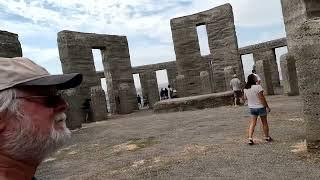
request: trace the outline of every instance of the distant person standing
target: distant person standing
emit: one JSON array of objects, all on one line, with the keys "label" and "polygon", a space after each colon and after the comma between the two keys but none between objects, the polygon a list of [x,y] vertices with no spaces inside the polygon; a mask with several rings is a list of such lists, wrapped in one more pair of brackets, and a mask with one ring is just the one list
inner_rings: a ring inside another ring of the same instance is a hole
[{"label": "distant person standing", "polygon": [[141,105],[141,99],[140,95],[137,95],[137,100],[139,108],[143,107]]},{"label": "distant person standing", "polygon": [[161,88],[160,93],[160,100],[163,100],[165,95],[164,93],[165,93],[163,88]]},{"label": "distant person standing", "polygon": [[241,88],[241,81],[237,78],[237,74],[235,74],[234,73],[233,78],[230,82],[230,86],[234,93],[234,104],[235,106],[240,105],[240,99],[242,95]]},{"label": "distant person standing", "polygon": [[248,77],[247,83],[246,83],[244,91],[244,99],[248,99],[248,106],[250,110],[250,113],[252,117],[249,128],[248,133],[248,142],[249,146],[254,144],[253,137],[254,130],[257,122],[257,119],[260,115],[260,118],[262,122],[264,135],[265,135],[265,140],[268,142],[272,141],[272,139],[269,135],[269,128],[267,120],[267,112],[270,112],[271,110],[269,107],[267,102],[263,94],[263,88],[259,85],[256,84],[257,79],[255,75],[251,73]]},{"label": "distant person standing", "polygon": [[167,88],[164,88],[164,99],[168,99],[169,97],[168,93],[169,95],[169,93]]},{"label": "distant person standing", "polygon": [[169,85],[168,84],[169,96],[171,99],[173,96],[173,88]]},{"label": "distant person standing", "polygon": [[260,85],[261,83],[261,79],[259,75],[255,73],[257,72],[256,71],[254,68],[252,71],[252,74],[254,74],[256,78],[257,79],[256,84]]}]

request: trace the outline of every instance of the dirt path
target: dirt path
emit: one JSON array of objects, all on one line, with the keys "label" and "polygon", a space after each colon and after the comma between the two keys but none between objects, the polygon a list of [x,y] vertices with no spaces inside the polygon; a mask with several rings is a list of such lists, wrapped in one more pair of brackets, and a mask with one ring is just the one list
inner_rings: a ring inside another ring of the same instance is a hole
[{"label": "dirt path", "polygon": [[301,115],[301,105],[299,97],[272,96],[268,98],[272,111],[269,117],[271,135],[276,140],[270,144],[262,141],[262,130],[259,123],[256,129],[255,136],[256,145],[250,147],[246,143],[246,131],[250,117],[247,112],[247,107],[225,107],[195,111],[161,114],[153,114],[149,110],[119,117],[103,122],[88,124],[83,128],[74,132],[72,140],[66,147],[44,162],[38,171],[37,178],[42,179],[178,179],[193,179],[198,178],[207,179],[320,179],[320,162],[317,156],[307,154],[304,139],[305,126]]}]

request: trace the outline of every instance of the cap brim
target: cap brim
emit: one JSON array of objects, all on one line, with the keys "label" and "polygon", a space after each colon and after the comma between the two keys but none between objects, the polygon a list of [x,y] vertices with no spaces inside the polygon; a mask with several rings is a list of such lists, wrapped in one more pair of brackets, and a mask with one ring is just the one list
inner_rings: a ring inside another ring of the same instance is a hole
[{"label": "cap brim", "polygon": [[43,77],[37,79],[22,83],[16,86],[54,86],[58,89],[61,90],[73,88],[81,84],[82,80],[83,79],[82,74],[76,73],[72,73],[68,74],[56,75],[51,75]]}]

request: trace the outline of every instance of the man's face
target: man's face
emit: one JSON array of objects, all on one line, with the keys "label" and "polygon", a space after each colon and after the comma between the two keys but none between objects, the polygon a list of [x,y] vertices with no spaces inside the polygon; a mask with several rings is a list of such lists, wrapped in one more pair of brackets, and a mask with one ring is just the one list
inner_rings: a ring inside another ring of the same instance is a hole
[{"label": "man's face", "polygon": [[8,147],[12,149],[12,153],[19,159],[27,158],[27,160],[33,160],[40,161],[53,152],[63,144],[65,140],[70,137],[70,132],[67,128],[65,123],[66,117],[65,112],[67,108],[67,103],[59,96],[55,96],[57,92],[54,88],[32,87],[22,88],[17,90],[17,97],[20,115],[17,115],[14,120],[9,121],[11,129],[11,136],[8,137],[8,142],[11,142],[11,146]]},{"label": "man's face", "polygon": [[46,135],[50,134],[52,130],[61,131],[65,131],[66,127],[65,126],[65,118],[56,118],[57,115],[64,114],[67,108],[67,103],[59,96],[57,96],[57,91],[53,88],[42,88],[36,87],[38,88],[32,87],[34,88],[28,88],[21,90],[23,91],[19,91],[17,96],[20,101],[20,108],[23,114],[29,117],[29,121],[39,128],[37,133],[42,135]]}]

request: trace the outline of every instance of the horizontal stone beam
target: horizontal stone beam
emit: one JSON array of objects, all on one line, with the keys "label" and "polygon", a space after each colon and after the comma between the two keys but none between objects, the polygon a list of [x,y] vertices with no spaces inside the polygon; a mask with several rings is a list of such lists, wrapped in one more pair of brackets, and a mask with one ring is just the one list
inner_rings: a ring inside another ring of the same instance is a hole
[{"label": "horizontal stone beam", "polygon": [[239,54],[241,55],[250,54],[257,51],[268,50],[282,47],[287,46],[287,42],[286,38],[279,38],[281,39],[277,39],[261,43],[252,45],[239,48]]},{"label": "horizontal stone beam", "polygon": [[169,61],[171,62],[167,62],[154,64],[139,66],[138,66],[132,68],[133,74],[137,74],[143,72],[147,70],[158,71],[156,70],[172,69],[176,69],[176,62],[174,61]]},{"label": "horizontal stone beam", "polygon": [[[132,67],[132,74],[137,74],[142,73],[148,70],[149,71],[155,71],[167,69],[176,69],[176,61],[171,61],[167,62],[154,64],[145,65]],[[100,78],[104,78],[104,71],[97,71],[97,76]]]},{"label": "horizontal stone beam", "polygon": [[213,108],[223,106],[229,106],[233,104],[233,91],[226,91],[228,92],[215,93],[202,95],[177,98],[161,101],[155,103],[154,108],[154,112],[157,113],[166,113],[171,112],[186,111],[202,109],[209,108]]}]

